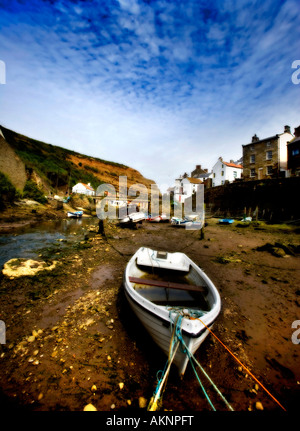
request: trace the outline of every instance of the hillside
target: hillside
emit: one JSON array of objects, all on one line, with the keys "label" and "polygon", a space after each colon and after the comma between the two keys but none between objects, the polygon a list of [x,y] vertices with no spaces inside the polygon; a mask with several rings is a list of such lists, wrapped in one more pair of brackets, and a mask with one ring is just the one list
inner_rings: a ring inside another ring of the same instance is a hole
[{"label": "hillside", "polygon": [[[0,129],[5,140],[15,152],[18,158],[24,163],[27,175],[27,177],[35,182],[46,191],[65,194],[67,191],[71,192],[73,186],[78,182],[89,183],[96,189],[101,183],[108,183],[114,185],[118,191],[119,176],[126,176],[128,187],[136,183],[144,184],[149,190],[154,181],[144,178],[141,173],[134,169],[125,165],[81,154],[71,150],[49,144],[33,139],[10,130],[0,125]],[[12,162],[8,158],[7,165]]]}]

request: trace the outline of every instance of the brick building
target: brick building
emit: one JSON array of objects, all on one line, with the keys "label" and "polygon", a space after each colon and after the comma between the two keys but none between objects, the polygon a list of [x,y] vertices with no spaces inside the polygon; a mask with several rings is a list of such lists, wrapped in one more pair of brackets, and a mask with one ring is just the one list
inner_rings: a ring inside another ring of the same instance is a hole
[{"label": "brick building", "polygon": [[243,146],[243,174],[244,180],[254,180],[268,178],[283,177],[287,176],[287,142],[293,138],[289,126],[284,126],[284,132],[264,139],[259,139],[255,134],[252,138],[252,142]]}]

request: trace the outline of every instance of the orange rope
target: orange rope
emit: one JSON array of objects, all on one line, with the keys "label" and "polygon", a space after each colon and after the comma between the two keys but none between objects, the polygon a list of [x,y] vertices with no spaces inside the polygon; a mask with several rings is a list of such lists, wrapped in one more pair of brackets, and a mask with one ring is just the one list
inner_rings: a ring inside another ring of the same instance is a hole
[{"label": "orange rope", "polygon": [[200,318],[196,318],[195,320],[199,320],[209,331],[223,346],[234,358],[252,377],[268,394],[285,412],[286,410],[274,396],[265,388],[263,384],[259,382],[259,381],[250,371],[230,350],[218,337],[214,334]]}]

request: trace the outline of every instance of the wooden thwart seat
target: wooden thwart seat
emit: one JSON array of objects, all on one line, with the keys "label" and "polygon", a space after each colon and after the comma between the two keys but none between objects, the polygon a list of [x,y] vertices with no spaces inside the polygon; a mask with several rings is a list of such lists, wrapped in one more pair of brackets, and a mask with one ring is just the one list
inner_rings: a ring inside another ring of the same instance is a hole
[{"label": "wooden thwart seat", "polygon": [[134,277],[129,276],[129,280],[132,284],[133,283],[152,286],[159,287],[174,289],[190,291],[199,292],[204,292],[205,290],[205,286],[201,286],[185,284],[169,282],[168,281],[152,280]]}]

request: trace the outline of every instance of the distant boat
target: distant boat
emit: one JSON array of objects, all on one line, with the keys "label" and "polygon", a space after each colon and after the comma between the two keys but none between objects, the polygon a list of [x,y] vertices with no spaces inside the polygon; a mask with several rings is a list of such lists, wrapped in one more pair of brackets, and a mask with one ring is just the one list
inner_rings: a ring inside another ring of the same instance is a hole
[{"label": "distant boat", "polygon": [[192,220],[188,218],[180,218],[172,217],[171,222],[172,225],[182,227],[186,227],[184,228],[193,230],[200,229],[203,227],[203,223],[202,221]]},{"label": "distant boat", "polygon": [[226,218],[224,219],[219,219],[219,224],[230,224],[234,223],[234,219],[230,219]]},{"label": "distant boat", "polygon": [[83,214],[83,211],[81,211],[69,212],[71,211],[67,212],[67,216],[70,218],[81,218]]},{"label": "distant boat", "polygon": [[[219,315],[221,308],[221,300],[217,289],[207,275],[185,254],[178,252],[173,253],[156,251],[142,246],[130,259],[126,267],[124,275],[124,288],[127,299],[132,309],[142,324],[156,343],[168,357],[174,324],[181,315],[181,331],[183,339],[190,352],[194,354],[209,333],[206,326],[210,328]],[[174,363],[177,367],[180,375],[184,375],[189,359],[184,350],[179,348],[174,358]]]},{"label": "distant boat", "polygon": [[142,212],[134,212],[132,213],[131,213],[119,220],[120,224],[127,225],[125,224],[140,223],[146,218],[144,213]]},{"label": "distant boat", "polygon": [[152,222],[162,222],[169,221],[169,218],[167,218],[166,214],[163,214],[155,216],[151,216],[151,215],[150,213],[146,219],[147,221]]}]

